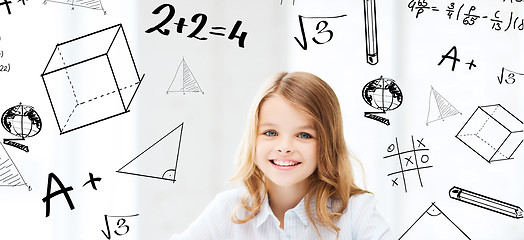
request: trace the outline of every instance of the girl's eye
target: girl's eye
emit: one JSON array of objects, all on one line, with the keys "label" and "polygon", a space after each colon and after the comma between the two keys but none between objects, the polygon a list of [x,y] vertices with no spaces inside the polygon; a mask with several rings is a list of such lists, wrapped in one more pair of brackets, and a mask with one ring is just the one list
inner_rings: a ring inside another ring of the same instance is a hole
[{"label": "girl's eye", "polygon": [[267,130],[269,131],[266,131],[263,133],[264,135],[272,137],[273,136],[277,136],[277,133],[276,132],[272,130]]},{"label": "girl's eye", "polygon": [[301,138],[312,138],[312,136],[310,134],[303,132],[299,134],[298,137]]}]

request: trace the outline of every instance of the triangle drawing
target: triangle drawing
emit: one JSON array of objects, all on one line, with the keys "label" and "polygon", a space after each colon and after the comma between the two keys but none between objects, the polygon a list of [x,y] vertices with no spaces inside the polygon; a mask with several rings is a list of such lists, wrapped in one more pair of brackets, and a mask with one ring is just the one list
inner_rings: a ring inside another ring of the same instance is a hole
[{"label": "triangle drawing", "polygon": [[429,240],[452,239],[456,240],[467,239],[471,239],[454,223],[433,203],[430,206],[415,222],[402,236],[400,236],[399,240],[417,240],[422,239]]},{"label": "triangle drawing", "polygon": [[168,94],[172,92],[181,92],[185,94],[187,92],[197,92],[204,93],[200,87],[197,81],[192,72],[188,66],[184,58],[183,58],[178,66],[174,77],[167,91]]},{"label": "triangle drawing", "polygon": [[457,109],[432,87],[431,88],[429,100],[429,106],[426,124],[427,125],[430,123],[447,118],[453,116],[457,114],[461,114]]},{"label": "triangle drawing", "polygon": [[9,186],[13,187],[18,186],[25,186],[27,185],[19,171],[2,143],[0,143],[2,147],[3,151],[0,150],[0,186]]},{"label": "triangle drawing", "polygon": [[183,126],[183,122],[174,129],[169,132],[146,149],[133,159],[118,170],[116,172],[133,175],[170,181],[175,182],[176,172],[182,137]]}]

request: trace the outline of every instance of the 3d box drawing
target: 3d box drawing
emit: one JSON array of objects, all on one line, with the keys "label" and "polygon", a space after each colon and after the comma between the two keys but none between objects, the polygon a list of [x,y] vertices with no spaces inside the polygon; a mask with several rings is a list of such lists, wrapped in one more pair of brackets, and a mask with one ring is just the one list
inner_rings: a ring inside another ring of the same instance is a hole
[{"label": "3d box drawing", "polygon": [[494,161],[510,160],[523,141],[524,136],[523,129],[523,122],[516,117],[499,104],[483,106],[478,107],[456,136],[460,140],[484,159],[490,163]]},{"label": "3d box drawing", "polygon": [[140,78],[123,29],[121,24],[120,24],[65,42],[57,44],[49,61],[44,71],[41,75],[61,134],[69,132],[119,115],[129,111],[129,106],[141,82]]}]

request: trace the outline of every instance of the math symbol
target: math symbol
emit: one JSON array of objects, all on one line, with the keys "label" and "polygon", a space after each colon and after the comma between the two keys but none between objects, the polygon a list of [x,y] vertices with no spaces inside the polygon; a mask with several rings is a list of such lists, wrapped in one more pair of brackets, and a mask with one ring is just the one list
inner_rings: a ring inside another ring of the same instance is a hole
[{"label": "math symbol", "polygon": [[400,151],[399,146],[398,140],[396,137],[395,143],[388,145],[387,151],[389,155],[384,157],[384,159],[391,158],[397,158],[399,162],[399,166],[400,170],[391,173],[386,176],[391,177],[392,187],[400,186],[398,181],[399,179],[398,175],[402,176],[401,177],[405,192],[407,192],[407,185],[408,179],[416,179],[420,182],[420,186],[423,187],[423,185],[420,170],[432,167],[426,164],[429,162],[429,157],[426,153],[429,149],[426,148],[426,144],[424,142],[424,138],[416,139],[411,136],[411,150],[404,151]]},{"label": "math symbol", "polygon": [[[46,217],[49,217],[50,213],[51,198],[55,197],[61,194],[63,194],[64,198],[66,199],[70,209],[72,210],[75,209],[74,205],[71,198],[68,192],[73,190],[73,186],[65,187],[64,185],[60,179],[54,173],[50,173],[48,176],[47,194],[46,195],[42,200],[46,205]],[[93,188],[93,189],[97,190],[95,182],[99,182],[102,178],[98,177],[94,177],[93,173],[89,173],[90,180],[87,181],[83,186],[84,186],[90,183]],[[52,181],[56,182],[60,189],[53,192],[51,192],[51,187]]]},{"label": "math symbol", "polygon": [[523,79],[524,74],[512,71],[503,67],[502,70],[500,77],[497,77],[499,83],[502,84],[503,82],[507,84],[514,84],[517,78],[518,79]]},{"label": "math symbol", "polygon": [[[453,46],[445,55],[441,55],[443,56],[438,64],[439,67],[446,59],[449,59],[453,61],[452,65],[451,70],[454,71],[456,66],[456,63],[461,61],[458,57],[457,50],[456,46]],[[470,71],[473,67],[477,67],[476,63],[475,65],[473,58],[470,62],[466,63],[465,64],[469,66],[468,68]]]},{"label": "math symbol", "polygon": [[9,4],[13,3],[12,2],[7,0],[3,0],[3,2],[0,2],[0,6],[3,5],[5,5],[7,10],[8,14],[11,14],[11,10]]},{"label": "math symbol", "polygon": [[[102,230],[101,231],[107,239],[111,239],[111,234],[112,232],[118,236],[122,236],[126,234],[130,231],[130,227],[127,221],[129,218],[138,216],[140,214],[133,214],[135,215],[119,216],[114,216],[104,215],[106,227],[106,231]],[[110,225],[114,224],[110,224],[110,220],[108,219],[118,219],[115,223],[116,229],[112,231]]]},{"label": "math symbol", "polygon": [[316,32],[316,36],[311,38],[313,42],[320,45],[327,43],[333,39],[334,35],[333,31],[329,27],[329,22],[326,20],[331,19],[338,18],[348,16],[344,14],[344,15],[335,16],[331,17],[305,17],[299,14],[299,23],[302,37],[302,41],[295,37],[294,38],[303,50],[307,50],[308,46],[307,43],[308,39],[306,36],[306,32],[303,19],[321,19],[317,23],[315,27]]}]

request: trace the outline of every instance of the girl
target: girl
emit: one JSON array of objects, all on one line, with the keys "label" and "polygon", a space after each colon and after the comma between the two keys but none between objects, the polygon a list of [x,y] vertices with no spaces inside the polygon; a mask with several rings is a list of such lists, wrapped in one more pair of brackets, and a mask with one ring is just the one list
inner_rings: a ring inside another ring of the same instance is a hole
[{"label": "girl", "polygon": [[245,188],[226,191],[217,195],[213,201],[187,230],[180,235],[175,235],[170,239],[365,239],[393,239],[388,226],[374,208],[375,203],[374,196],[355,185],[352,173],[351,156],[347,148],[343,135],[341,111],[337,97],[328,84],[313,74],[302,72],[280,73],[268,79],[252,106],[247,127],[239,151],[239,168],[232,180],[242,180]]}]

